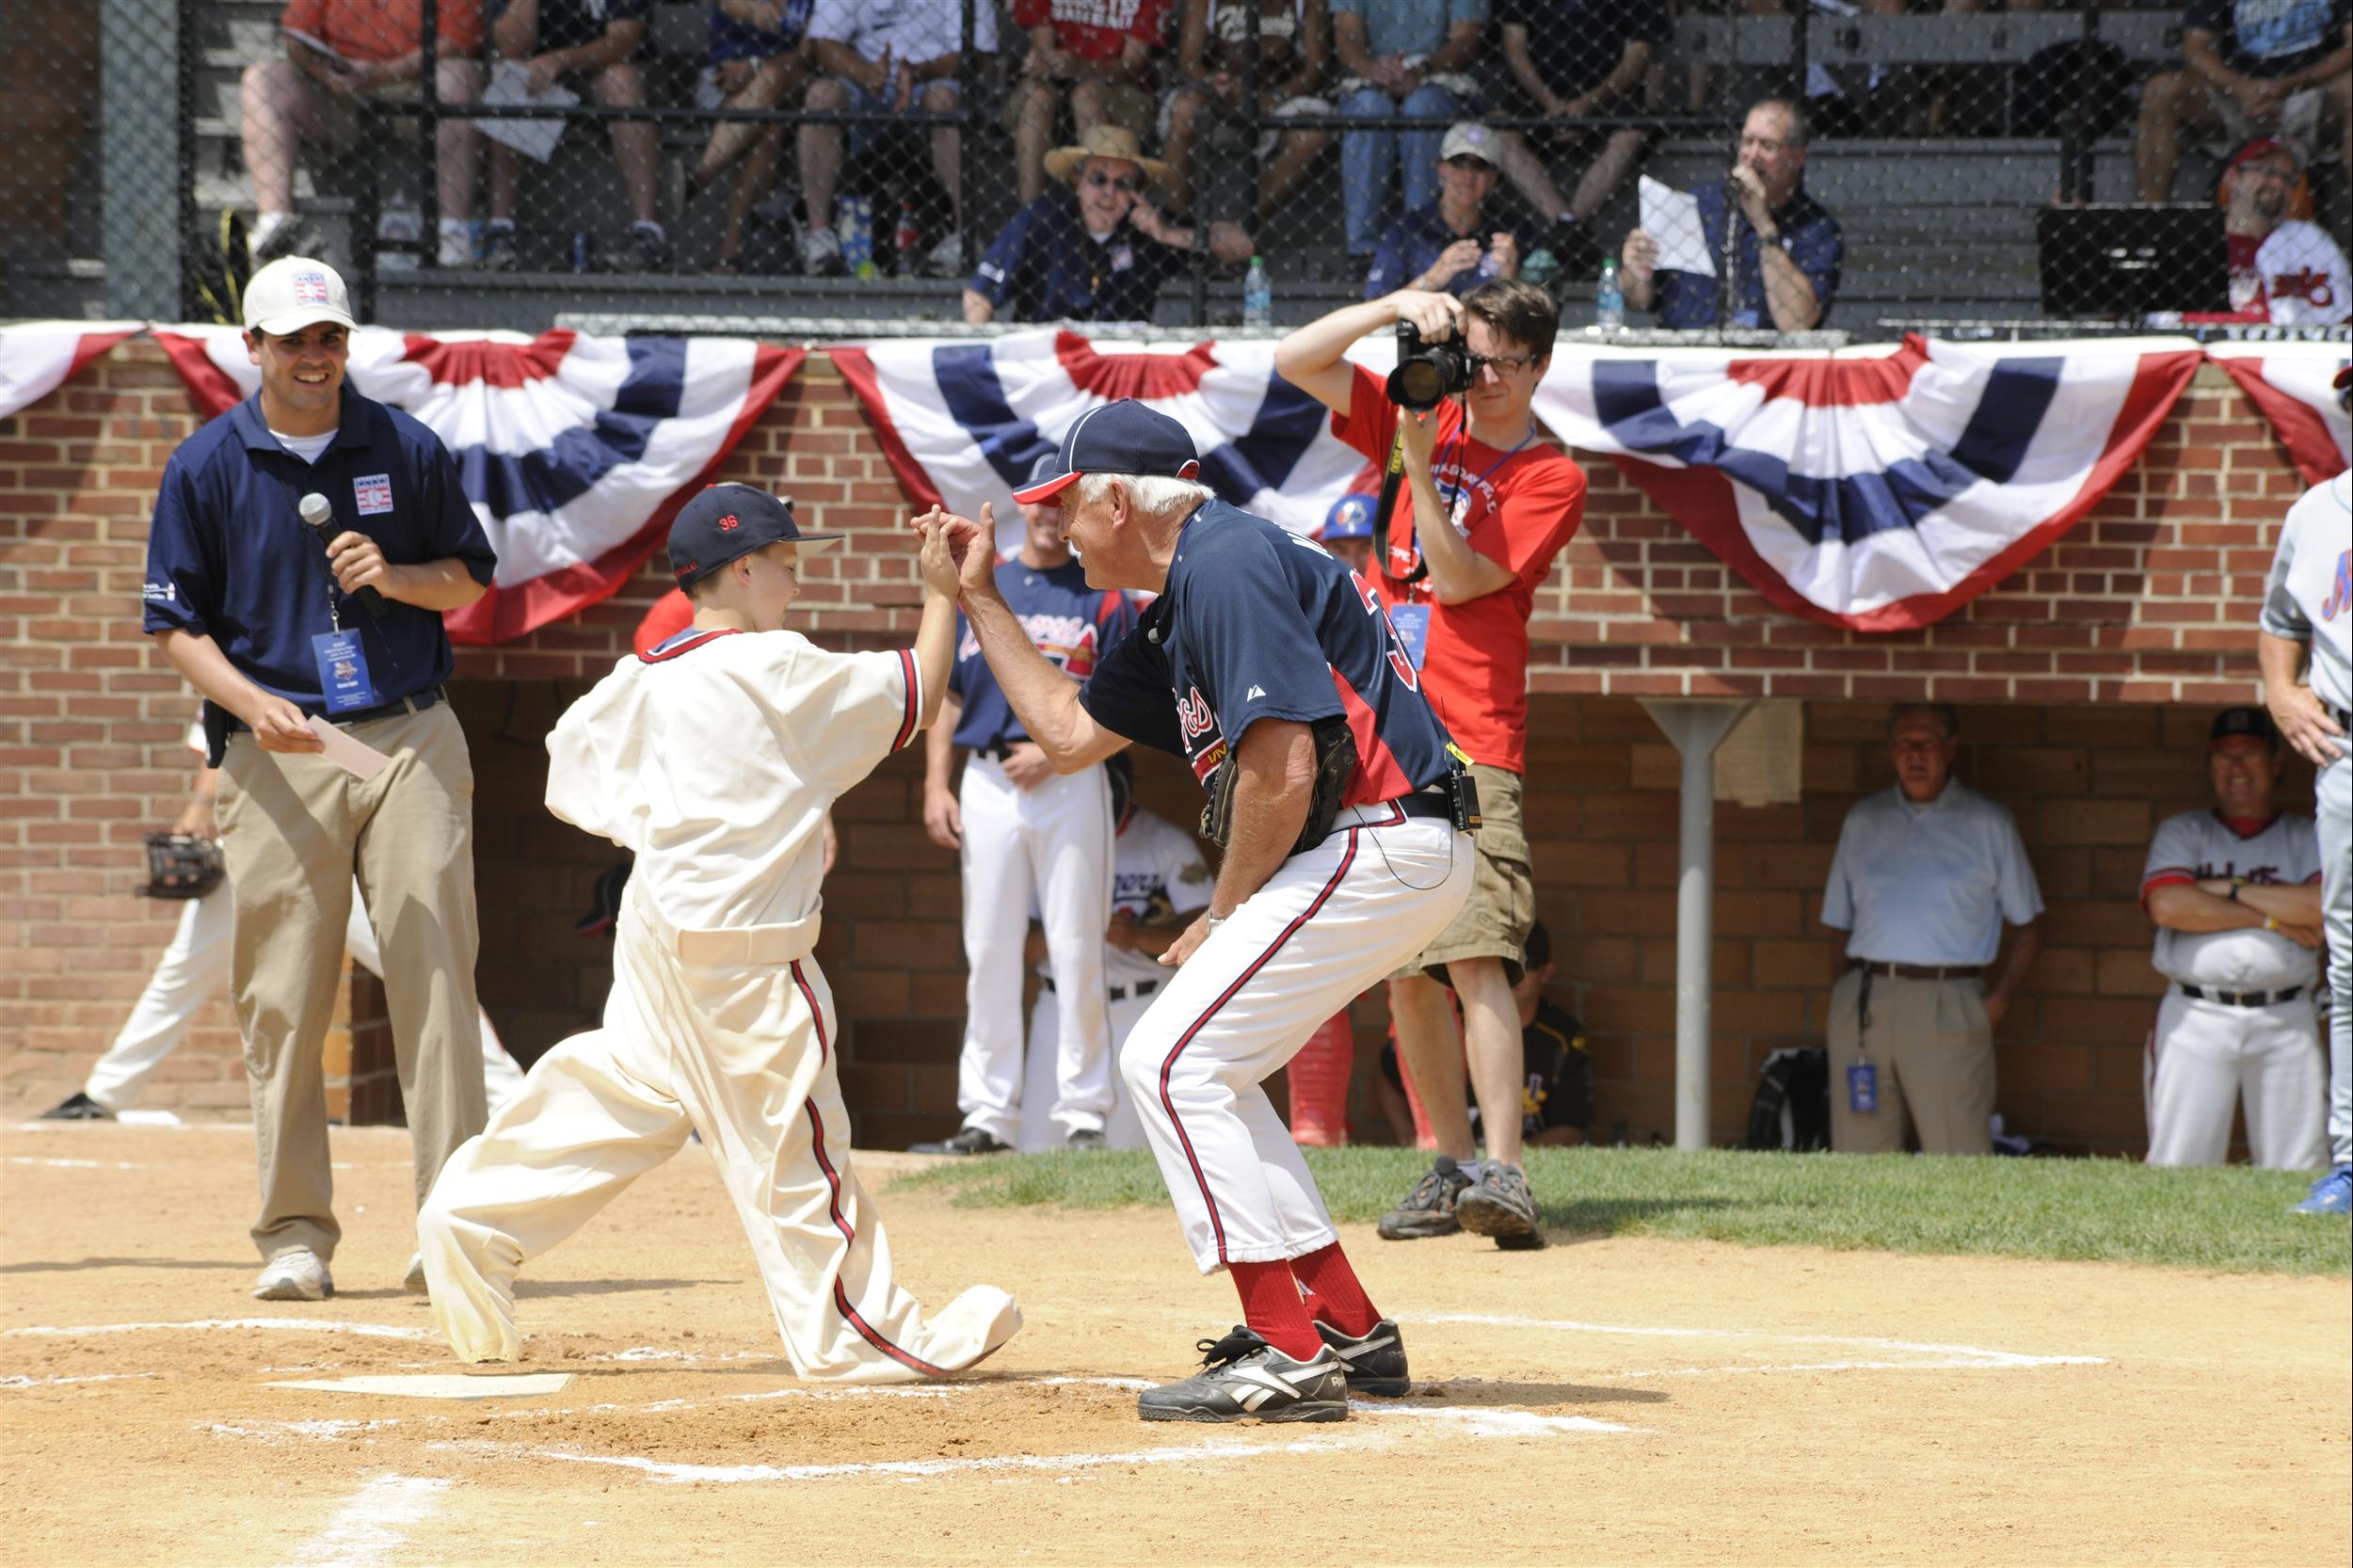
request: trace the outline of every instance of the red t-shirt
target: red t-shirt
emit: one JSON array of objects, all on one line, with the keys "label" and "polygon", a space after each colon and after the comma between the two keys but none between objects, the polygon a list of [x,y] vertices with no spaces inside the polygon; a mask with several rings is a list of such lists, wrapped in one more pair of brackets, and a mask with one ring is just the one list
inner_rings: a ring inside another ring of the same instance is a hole
[{"label": "red t-shirt", "polygon": [[1014,24],[1025,30],[1050,22],[1058,47],[1085,60],[1115,60],[1130,37],[1156,51],[1162,42],[1165,25],[1166,0],[1014,0],[1012,11]]},{"label": "red t-shirt", "polygon": [[[1427,605],[1431,614],[1421,686],[1457,744],[1476,761],[1524,774],[1526,763],[1528,629],[1535,590],[1581,520],[1588,483],[1578,464],[1536,439],[1512,454],[1464,436],[1462,409],[1450,401],[1442,405],[1433,473],[1441,499],[1451,499],[1454,526],[1476,552],[1513,572],[1513,581],[1497,591],[1453,606],[1438,604],[1429,579],[1408,584],[1399,579],[1417,563],[1410,487],[1401,487],[1390,531],[1390,558],[1377,561],[1376,589],[1386,606]],[[1398,412],[1374,373],[1354,365],[1350,412],[1332,416],[1333,433],[1375,462],[1369,488],[1376,489],[1394,435]]]},{"label": "red t-shirt", "polygon": [[[291,0],[281,14],[280,29],[315,38],[347,59],[379,61],[399,57],[421,47],[423,0]],[[480,0],[440,0],[437,8],[437,33],[443,45],[468,56],[481,53],[484,32]]]}]

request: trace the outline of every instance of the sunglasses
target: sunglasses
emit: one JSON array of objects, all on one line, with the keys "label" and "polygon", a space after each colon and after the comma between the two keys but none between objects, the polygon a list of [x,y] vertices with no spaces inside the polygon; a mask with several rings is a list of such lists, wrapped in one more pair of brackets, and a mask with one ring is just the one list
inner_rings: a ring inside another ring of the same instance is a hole
[{"label": "sunglasses", "polygon": [[1448,167],[1469,172],[1490,173],[1497,172],[1496,166],[1481,158],[1465,154],[1460,154],[1444,160]]},{"label": "sunglasses", "polygon": [[1097,171],[1089,171],[1083,178],[1083,184],[1094,188],[1109,187],[1123,193],[1132,194],[1140,188],[1136,177],[1125,175],[1112,176]]}]

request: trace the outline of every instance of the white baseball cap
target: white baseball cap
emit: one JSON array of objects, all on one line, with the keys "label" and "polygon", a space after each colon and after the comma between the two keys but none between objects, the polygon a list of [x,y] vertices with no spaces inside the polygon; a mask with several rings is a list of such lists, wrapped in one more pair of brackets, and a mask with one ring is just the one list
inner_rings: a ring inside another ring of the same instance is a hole
[{"label": "white baseball cap", "polygon": [[1480,121],[1465,120],[1455,123],[1448,130],[1441,144],[1440,160],[1445,161],[1460,156],[1474,157],[1495,168],[1500,168],[1497,134]]},{"label": "white baseball cap", "polygon": [[244,288],[242,298],[245,328],[275,335],[290,333],[324,322],[356,329],[346,285],[337,272],[321,260],[292,255],[271,262],[255,272]]}]

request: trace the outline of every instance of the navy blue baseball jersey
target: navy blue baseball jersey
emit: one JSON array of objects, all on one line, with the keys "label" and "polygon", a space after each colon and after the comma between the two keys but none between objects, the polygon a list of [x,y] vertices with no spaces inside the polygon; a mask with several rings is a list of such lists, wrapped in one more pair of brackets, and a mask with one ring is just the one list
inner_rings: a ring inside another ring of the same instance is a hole
[{"label": "navy blue baseball jersey", "polygon": [[[999,589],[1039,651],[1072,678],[1083,681],[1095,672],[1104,653],[1136,628],[1137,613],[1131,600],[1118,590],[1094,590],[1086,585],[1083,567],[1075,559],[1054,568],[1031,568],[1016,558],[1000,563],[995,573]],[[959,613],[956,658],[948,683],[962,704],[962,715],[953,736],[954,744],[971,749],[997,747],[1031,738],[1002,694],[971,630]]]},{"label": "navy blue baseball jersey", "polygon": [[1203,786],[1254,722],[1266,717],[1307,723],[1345,714],[1358,750],[1358,772],[1342,799],[1345,805],[1377,804],[1440,782],[1449,771],[1448,733],[1418,689],[1418,680],[1369,584],[1319,546],[1219,500],[1197,509],[1181,532],[1163,594],[1141,616],[1142,632],[1109,650],[1080,696],[1090,716],[1117,733],[1186,758]]}]

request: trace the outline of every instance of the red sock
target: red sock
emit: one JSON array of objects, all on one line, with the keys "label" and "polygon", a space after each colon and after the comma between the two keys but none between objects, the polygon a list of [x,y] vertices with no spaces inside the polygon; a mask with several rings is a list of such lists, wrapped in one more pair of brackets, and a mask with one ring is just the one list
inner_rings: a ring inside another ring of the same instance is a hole
[{"label": "red sock", "polygon": [[1227,1265],[1241,1302],[1245,1323],[1276,1349],[1295,1360],[1307,1360],[1317,1353],[1322,1343],[1305,1306],[1290,1264],[1284,1262],[1236,1262]]},{"label": "red sock", "polygon": [[1318,1304],[1317,1317],[1352,1337],[1360,1337],[1379,1323],[1380,1316],[1337,1242],[1291,1260],[1290,1269],[1296,1280]]}]

